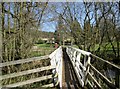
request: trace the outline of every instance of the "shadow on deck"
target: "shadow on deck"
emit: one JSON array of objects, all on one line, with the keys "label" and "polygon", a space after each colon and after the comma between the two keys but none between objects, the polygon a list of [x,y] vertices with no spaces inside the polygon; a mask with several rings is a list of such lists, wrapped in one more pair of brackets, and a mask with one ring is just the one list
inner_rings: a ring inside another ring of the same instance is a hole
[{"label": "shadow on deck", "polygon": [[66,50],[67,49],[63,48],[63,80],[62,78],[63,84],[63,89],[84,89],[82,88],[81,87],[78,80],[75,72],[69,57],[66,52]]}]

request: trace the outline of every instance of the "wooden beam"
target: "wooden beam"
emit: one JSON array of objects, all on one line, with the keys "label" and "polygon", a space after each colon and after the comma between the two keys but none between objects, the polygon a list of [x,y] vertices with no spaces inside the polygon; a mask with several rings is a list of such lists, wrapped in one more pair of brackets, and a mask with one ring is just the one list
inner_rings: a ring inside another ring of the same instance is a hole
[{"label": "wooden beam", "polygon": [[89,80],[87,81],[90,89],[93,89],[93,86]]},{"label": "wooden beam", "polygon": [[20,60],[13,61],[2,63],[0,63],[0,67],[5,67],[6,66],[18,64],[31,62],[33,61],[37,61],[45,59],[48,59],[49,57],[49,55],[45,55],[45,56],[36,57],[24,59],[20,59]]},{"label": "wooden beam", "polygon": [[91,56],[100,60],[116,68],[116,70],[117,68],[119,72],[120,71],[120,67],[112,63],[110,63],[110,62],[103,59],[95,55],[91,54]]},{"label": "wooden beam", "polygon": [[54,84],[53,83],[45,85],[41,86],[43,87],[52,87],[50,88],[54,87]]},{"label": "wooden beam", "polygon": [[43,67],[30,70],[20,72],[16,73],[9,74],[0,76],[0,80],[7,79],[7,78],[11,78],[15,77],[29,74],[38,72],[47,70],[54,69],[54,67],[50,66],[45,66],[47,67]]},{"label": "wooden beam", "polygon": [[102,89],[101,85],[97,82],[97,81],[90,73],[89,71],[88,74],[90,77],[95,83],[99,88],[100,89]]},{"label": "wooden beam", "polygon": [[110,87],[114,89],[116,88],[114,84],[106,77],[101,73],[93,66],[90,64],[90,68],[92,68],[92,70],[96,72],[98,74],[99,74],[101,79]]},{"label": "wooden beam", "polygon": [[86,51],[75,48],[72,47],[68,47],[68,49],[71,48],[74,50],[76,50],[78,52],[83,53],[81,54],[85,55],[89,56],[91,53]]},{"label": "wooden beam", "polygon": [[12,84],[1,86],[4,88],[9,88],[21,86],[28,84],[31,84],[32,83],[41,81],[53,78],[53,75],[48,75],[46,76],[40,77],[28,80],[25,81]]}]

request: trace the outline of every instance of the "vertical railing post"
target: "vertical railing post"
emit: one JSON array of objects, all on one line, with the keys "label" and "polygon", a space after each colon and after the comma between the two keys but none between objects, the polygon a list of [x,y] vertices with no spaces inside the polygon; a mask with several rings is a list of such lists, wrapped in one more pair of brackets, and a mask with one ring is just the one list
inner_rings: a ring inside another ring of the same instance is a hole
[{"label": "vertical railing post", "polygon": [[[67,53],[70,58],[71,61],[76,73],[78,78],[79,78],[79,81],[82,87],[84,87],[87,83],[88,80],[87,77],[89,70],[90,64],[89,66],[90,62],[90,57],[91,59],[90,54],[90,53],[85,51],[70,47],[67,48]],[[82,55],[84,55],[83,64],[80,60],[81,54]]]},{"label": "vertical railing post", "polygon": [[75,67],[76,65],[76,51],[74,51],[73,57],[73,61]]},{"label": "vertical railing post", "polygon": [[55,75],[54,73],[57,73],[58,77],[56,82],[56,79],[54,79],[56,84],[58,84],[59,82],[61,88],[62,86],[62,47],[61,46],[57,49],[49,56],[51,60],[51,66],[53,66],[57,69],[53,70],[53,73]]},{"label": "vertical railing post", "polygon": [[[98,77],[92,75],[94,74],[98,74],[100,76],[100,80],[103,81],[105,81],[105,84],[109,86],[108,87],[116,89],[120,89],[120,68],[117,66],[109,62],[102,59],[103,58],[99,58],[99,57],[94,55],[89,52],[86,52],[86,51],[71,47],[68,47],[67,52],[69,56],[71,61],[72,61],[72,64],[75,68],[76,73],[82,87],[84,87],[88,83],[93,87],[94,85],[99,88],[102,88],[101,84],[97,80],[96,78]],[[91,64],[91,58],[92,58],[95,57],[95,59],[99,59],[99,60],[108,64],[111,65],[111,66],[116,68],[115,73],[115,79],[113,76],[114,80],[115,81],[110,81],[107,77],[107,75],[103,75],[103,73],[96,68],[94,67],[94,63]],[[84,57],[83,62],[79,62],[80,60],[80,55],[84,55]],[[90,81],[88,77],[90,76]],[[91,70],[90,72],[90,68],[92,68]],[[76,65],[76,66],[74,65],[75,63]],[[94,81],[91,81],[92,80]]]},{"label": "vertical railing post", "polygon": [[81,53],[78,53],[76,60],[77,59],[80,63]]},{"label": "vertical railing post", "polygon": [[89,54],[88,59],[86,63],[86,67],[85,78],[85,86],[87,84],[88,80],[88,73],[90,68],[90,64],[89,66],[91,58]]}]

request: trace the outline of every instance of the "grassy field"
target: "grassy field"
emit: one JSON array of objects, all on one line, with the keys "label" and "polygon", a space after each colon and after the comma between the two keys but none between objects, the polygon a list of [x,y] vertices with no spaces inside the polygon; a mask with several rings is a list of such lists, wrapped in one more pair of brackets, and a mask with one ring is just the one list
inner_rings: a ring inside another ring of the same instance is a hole
[{"label": "grassy field", "polygon": [[45,44],[36,44],[34,45],[36,48],[32,50],[30,57],[39,56],[47,55],[51,53],[55,50],[54,45],[55,44],[49,44],[43,43]]},{"label": "grassy field", "polygon": [[[109,50],[113,50],[111,44],[106,42],[107,43],[103,43],[100,47],[100,51]],[[96,44],[94,47],[94,49],[91,48],[90,50],[97,50],[99,48],[99,44]],[[112,43],[115,48],[116,50],[117,48],[117,43],[116,42],[112,42]],[[79,47],[76,45],[71,46],[77,48]],[[119,41],[119,45],[120,47],[120,43]]]}]

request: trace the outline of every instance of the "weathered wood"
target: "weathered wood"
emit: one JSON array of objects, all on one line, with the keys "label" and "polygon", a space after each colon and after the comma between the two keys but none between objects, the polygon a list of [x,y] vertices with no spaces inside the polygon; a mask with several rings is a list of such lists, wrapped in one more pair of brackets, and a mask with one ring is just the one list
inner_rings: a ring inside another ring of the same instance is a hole
[{"label": "weathered wood", "polygon": [[90,87],[90,89],[93,89],[93,85],[90,83],[90,80],[88,80],[88,84]]},{"label": "weathered wood", "polygon": [[102,89],[101,85],[97,82],[95,78],[89,73],[91,72],[88,72],[88,74],[90,77],[95,83],[99,88],[100,89]]},{"label": "weathered wood", "polygon": [[62,51],[62,47],[60,46],[59,48],[54,51],[54,52],[49,55],[49,57],[51,60],[51,66],[52,66],[56,67],[56,71],[54,73],[56,72],[58,75],[58,81],[61,88],[62,86],[62,65],[63,57],[62,53],[63,55]]},{"label": "weathered wood", "polygon": [[28,80],[25,81],[12,84],[2,86],[5,87],[6,89],[6,87],[10,88],[15,87],[22,86],[27,84],[31,84],[32,83],[41,81],[53,78],[53,75],[49,75],[41,77],[40,77]]},{"label": "weathered wood", "polygon": [[[84,87],[84,75],[82,71],[80,68],[80,65],[82,69],[83,68],[84,71],[86,69],[82,63],[81,64],[80,59],[77,59],[81,57],[76,56],[76,52],[79,52],[77,51],[79,50],[75,51],[76,49],[69,47],[67,49],[67,53],[70,58],[70,62],[71,61],[76,74],[79,81],[82,87]],[[82,54],[80,51],[79,56]]]},{"label": "weathered wood", "polygon": [[5,67],[6,66],[18,64],[31,62],[33,61],[37,61],[45,59],[48,59],[49,57],[49,55],[47,55],[45,56],[35,57],[31,58],[23,59],[15,61],[6,62],[4,63],[0,63],[0,67]]},{"label": "weathered wood", "polygon": [[84,77],[83,71],[81,70],[78,64],[76,64],[75,68],[76,66],[76,70],[80,71],[77,73],[80,73],[81,77]]},{"label": "weathered wood", "polygon": [[81,67],[81,69],[82,67],[85,72],[86,68],[80,61],[76,61],[76,65],[77,63],[78,62]]},{"label": "weathered wood", "polygon": [[70,84],[70,88],[72,89],[75,89],[75,86]]},{"label": "weathered wood", "polygon": [[83,88],[84,84],[84,80],[83,82],[82,78],[83,77],[82,72],[80,75],[78,70],[77,67],[73,66],[74,69],[77,76],[78,80]]},{"label": "weathered wood", "polygon": [[120,67],[119,67],[116,65],[112,63],[110,63],[110,62],[103,59],[95,55],[91,54],[91,56],[96,58],[112,66],[116,68],[120,71]]},{"label": "weathered wood", "polygon": [[54,87],[54,84],[53,83],[45,85],[41,86],[43,87],[52,87],[50,88]]},{"label": "weathered wood", "polygon": [[93,70],[94,71],[98,74],[99,74],[101,79],[104,80],[105,83],[110,87],[115,89],[115,85],[113,84],[112,83],[110,80],[101,73],[93,66],[90,64],[90,66]]},{"label": "weathered wood", "polygon": [[7,79],[7,78],[11,78],[15,77],[29,74],[38,72],[47,70],[54,69],[54,67],[50,66],[46,66],[48,67],[43,67],[30,70],[20,72],[16,73],[9,74],[0,76],[0,80]]},{"label": "weathered wood", "polygon": [[90,56],[88,55],[92,54],[90,52],[86,52],[86,51],[75,48],[71,47],[67,47],[70,48],[71,48],[83,54],[84,55]]},{"label": "weathered wood", "polygon": [[[120,74],[119,76],[120,71],[120,67],[112,63],[110,63],[110,62],[103,59],[89,52],[84,51],[76,48],[71,47],[67,47],[67,51],[66,51],[68,55],[69,56],[72,63],[75,69],[75,71],[77,75],[80,80],[81,83],[80,83],[82,86],[87,84],[88,82],[88,78],[87,80],[88,76],[88,73],[90,73],[89,71],[91,67],[92,69],[95,73],[96,74],[100,75],[100,77],[102,80],[103,81],[104,81],[106,85],[109,85],[107,86],[114,89],[120,87],[120,82],[119,84],[120,80]],[[92,65],[90,62],[90,58],[92,61],[91,57],[96,58],[96,60],[99,60],[104,62],[115,68],[117,70],[116,75],[116,77],[115,84],[114,84],[106,77],[99,71],[93,66]],[[91,75],[91,79],[95,82],[95,86],[96,84],[99,88],[103,88],[99,85],[101,84],[97,82],[95,78]],[[80,58],[81,54],[85,56],[84,58],[84,60],[83,58],[84,63],[83,65],[80,61]],[[88,59],[85,58],[86,57],[88,57]]]},{"label": "weathered wood", "polygon": [[88,80],[87,76],[90,68],[90,64],[89,66],[91,58],[89,55],[87,62],[86,63],[86,69],[87,69],[85,73],[85,77],[86,75],[85,80],[85,86],[87,84]]}]

